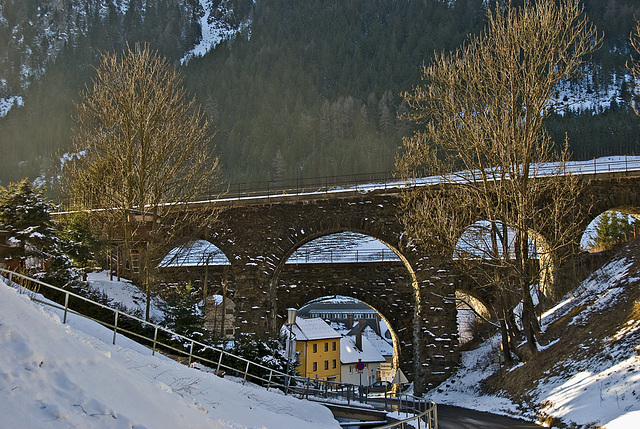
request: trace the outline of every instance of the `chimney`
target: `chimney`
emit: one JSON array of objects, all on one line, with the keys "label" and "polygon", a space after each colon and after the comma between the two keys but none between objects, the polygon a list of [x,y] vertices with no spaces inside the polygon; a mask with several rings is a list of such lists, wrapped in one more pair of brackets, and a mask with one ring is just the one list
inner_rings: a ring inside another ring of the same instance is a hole
[{"label": "chimney", "polygon": [[356,348],[361,352],[363,351],[362,344],[362,333],[360,332],[359,331],[356,335]]}]

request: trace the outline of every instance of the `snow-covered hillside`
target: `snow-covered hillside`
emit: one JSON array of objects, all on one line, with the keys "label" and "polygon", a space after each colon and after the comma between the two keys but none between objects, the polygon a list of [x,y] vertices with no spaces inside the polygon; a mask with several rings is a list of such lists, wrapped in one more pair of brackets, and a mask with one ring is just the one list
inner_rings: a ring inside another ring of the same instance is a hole
[{"label": "snow-covered hillside", "polygon": [[1,283],[0,290],[0,426],[7,428],[223,428],[340,428],[331,413],[320,405],[263,389],[221,378],[186,367],[161,356],[152,356],[149,350],[119,335],[115,346],[111,344],[112,334],[101,326],[78,317],[71,317],[68,325],[63,325],[58,315],[31,302],[28,297]]},{"label": "snow-covered hillside", "polygon": [[[160,356],[150,356],[149,350],[119,335],[115,346],[111,344],[112,331],[73,315],[66,326],[61,324],[59,315],[37,305],[4,284],[0,284],[0,421],[3,427],[65,428],[70,427],[138,427],[303,428],[338,427],[330,413],[322,407],[274,392],[220,378],[185,367]],[[543,315],[542,322],[550,342],[528,363],[501,369],[495,361],[499,338],[491,338],[475,350],[463,353],[462,365],[456,374],[428,395],[434,402],[542,421],[551,426],[602,427],[609,429],[635,429],[640,418],[640,246],[636,241],[623,249],[618,255],[589,277],[571,294]],[[95,273],[90,276],[91,286],[113,297],[115,301],[132,308],[141,304],[127,283],[111,282],[105,273]],[[494,385],[503,390],[487,395],[482,387]]]},{"label": "snow-covered hillside", "polygon": [[[591,275],[571,294],[543,315],[542,324],[550,341],[532,360],[509,369],[502,369],[495,363],[500,339],[494,337],[475,350],[463,353],[462,365],[458,372],[428,396],[437,403],[450,404],[500,414],[519,416],[543,422],[554,427],[564,424],[579,427],[604,427],[608,429],[626,429],[637,428],[640,421],[640,270],[638,242],[626,248],[615,258]],[[503,390],[493,395],[484,394],[482,387],[486,380]]]},{"label": "snow-covered hillside", "polygon": [[[159,43],[158,34],[141,34],[147,27],[168,28],[176,25],[184,27],[177,32],[183,34],[198,28],[201,37],[197,37],[198,31],[194,31],[193,40],[183,40],[187,43],[177,55],[184,55],[182,62],[196,56],[202,56],[223,40],[231,38],[240,31],[249,29],[250,20],[235,11],[228,0],[214,2],[210,0],[188,1],[181,0],[172,2],[171,13],[164,22],[150,23],[149,19],[159,19],[159,10],[168,11],[166,2],[159,4],[128,0],[3,0],[0,4],[0,118],[4,117],[11,108],[22,104],[21,96],[31,83],[45,74],[65,47],[100,42],[110,38],[123,41],[135,33],[143,40]],[[177,42],[166,40],[165,44]],[[94,45],[93,49],[104,49]]]}]

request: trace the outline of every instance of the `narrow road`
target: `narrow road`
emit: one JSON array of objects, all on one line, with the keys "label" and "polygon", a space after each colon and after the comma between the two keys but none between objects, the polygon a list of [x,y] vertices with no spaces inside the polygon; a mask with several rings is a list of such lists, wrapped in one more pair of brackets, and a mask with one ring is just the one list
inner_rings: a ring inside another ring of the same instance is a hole
[{"label": "narrow road", "polygon": [[[477,411],[456,406],[437,404],[438,420],[438,425],[439,429],[500,429],[505,428],[514,429],[540,429],[540,426],[528,421],[499,415],[490,413]],[[372,404],[384,402],[384,398],[374,397],[370,397],[368,401]]]},{"label": "narrow road", "polygon": [[438,425],[439,429],[476,429],[489,428],[496,429],[505,428],[528,429],[532,428],[539,429],[542,427],[533,423],[518,419],[511,418],[488,413],[471,410],[459,407],[438,404],[437,408],[438,412]]}]

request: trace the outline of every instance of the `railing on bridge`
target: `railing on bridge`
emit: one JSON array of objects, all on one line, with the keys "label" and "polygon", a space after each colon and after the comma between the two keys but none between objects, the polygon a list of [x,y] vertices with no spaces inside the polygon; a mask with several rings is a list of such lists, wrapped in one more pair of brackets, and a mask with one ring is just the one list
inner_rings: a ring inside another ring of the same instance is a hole
[{"label": "railing on bridge", "polygon": [[[260,182],[244,182],[229,184],[227,189],[222,194],[221,198],[235,199],[257,197],[265,197],[287,195],[297,195],[333,192],[341,190],[359,190],[370,189],[373,184],[378,188],[384,189],[387,185],[395,182],[393,173],[386,172],[370,173],[303,178],[287,180]],[[217,194],[213,194],[206,197],[217,198]]]},{"label": "railing on bridge", "polygon": [[373,262],[395,262],[400,260],[396,253],[389,249],[357,249],[353,250],[333,249],[320,249],[312,251],[295,251],[287,260],[286,264],[305,264],[317,262],[324,263],[350,263]]},{"label": "railing on bridge", "polygon": [[[354,401],[366,402],[368,398],[354,385],[323,380],[316,380],[287,374],[176,333],[163,327],[69,291],[12,271],[0,268],[0,275],[7,284],[18,289],[20,293],[27,294],[34,301],[54,308],[62,312],[62,320],[65,325],[69,315],[76,315],[98,323],[113,331],[113,344],[116,344],[118,334],[126,336],[151,349],[153,355],[158,352],[181,363],[219,375],[228,374],[239,378],[242,383],[251,382],[269,389],[274,388],[282,390],[286,394],[295,394],[302,398],[326,401],[345,401],[349,404]],[[419,429],[424,422],[426,428],[437,428],[437,409],[433,402],[409,395],[401,395],[398,401],[384,400],[389,411],[405,411],[414,414],[404,420],[383,427],[386,428],[404,427],[405,423],[416,420]],[[73,308],[84,307],[82,313]]]},{"label": "railing on bridge", "polygon": [[[249,182],[229,184],[225,191],[219,191],[206,196],[201,196],[200,200],[213,199],[222,199],[263,198],[310,194],[321,194],[351,191],[361,191],[382,190],[394,188],[402,188],[440,183],[441,176],[428,176],[408,181],[401,180],[392,172],[371,173],[305,178],[290,180],[259,182]],[[598,174],[640,171],[640,156],[629,156],[625,155],[617,157],[597,158],[584,161],[570,161],[561,167],[553,163],[543,164],[533,169],[535,176],[541,177],[558,174],[594,175]],[[452,181],[456,181],[471,177],[470,172],[451,172]]]}]

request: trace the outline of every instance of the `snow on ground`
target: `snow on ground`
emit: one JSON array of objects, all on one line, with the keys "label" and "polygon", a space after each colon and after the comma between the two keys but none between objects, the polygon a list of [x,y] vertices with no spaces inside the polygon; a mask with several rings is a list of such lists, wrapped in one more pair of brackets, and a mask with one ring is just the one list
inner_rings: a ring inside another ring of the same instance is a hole
[{"label": "snow on ground", "polygon": [[499,365],[495,363],[500,340],[498,336],[486,341],[478,348],[467,352],[463,352],[461,365],[457,372],[440,386],[427,394],[428,398],[438,404],[446,404],[503,415],[519,416],[517,405],[507,398],[494,395],[487,395],[481,392],[481,381],[487,378],[499,369]]},{"label": "snow on ground", "polygon": [[218,45],[222,41],[231,37],[237,33],[243,25],[248,25],[243,23],[240,28],[231,28],[225,23],[216,20],[211,16],[215,8],[220,7],[220,5],[215,6],[210,0],[199,0],[204,12],[203,16],[199,20],[202,38],[198,44],[192,49],[181,59],[181,63],[188,62],[190,58],[203,56]]},{"label": "snow on ground", "polygon": [[[104,271],[88,273],[87,279],[89,288],[102,293],[110,298],[114,304],[117,304],[126,308],[128,313],[135,315],[144,315],[146,308],[146,295],[136,286],[126,279],[121,279],[119,282],[115,276],[113,280],[110,279],[109,271]],[[161,322],[164,318],[164,314],[161,308],[162,302],[157,296],[152,296],[150,311],[150,319],[154,322]]]},{"label": "snow on ground", "polygon": [[[578,362],[569,360],[563,363],[565,368],[561,376],[554,376],[540,382],[536,390],[537,401],[547,403],[543,410],[547,414],[582,425],[592,424],[605,425],[607,429],[637,427],[640,419],[640,345],[637,340],[640,332],[640,320],[631,319],[611,338],[604,339],[602,343],[602,353],[595,353],[587,359],[583,359]],[[543,324],[547,325],[567,313],[576,306],[587,306],[584,310],[572,318],[568,325],[588,326],[590,315],[600,312],[607,308],[614,308],[622,297],[625,285],[640,280],[628,272],[634,261],[628,258],[620,258],[610,262],[590,276],[572,295],[543,315]],[[635,420],[635,426],[626,425],[631,420]]]},{"label": "snow on ground", "polygon": [[22,97],[18,96],[14,96],[6,98],[0,98],[0,118],[5,117],[12,107],[17,106],[22,106],[23,102]]},{"label": "snow on ground", "polygon": [[[640,320],[630,320],[626,326],[622,326],[616,335],[602,344],[602,351],[606,357],[594,352],[591,358],[575,362],[570,359],[556,364],[565,368],[560,375],[551,376],[540,381],[535,390],[529,393],[537,402],[546,404],[542,411],[547,414],[561,419],[568,424],[573,423],[580,426],[594,423],[609,429],[636,429],[640,420],[640,346],[637,341],[640,330]],[[498,414],[533,418],[532,410],[522,410],[507,397],[483,394],[479,387],[482,381],[500,369],[496,361],[500,339],[497,335],[474,350],[462,353],[462,364],[457,373],[436,389],[428,393],[429,399],[441,404],[448,404]],[[621,258],[610,262],[587,279],[571,295],[543,315],[542,324],[547,326],[577,307],[587,305],[586,309],[574,317],[570,323],[586,323],[589,315],[616,304],[625,284],[639,280],[628,273],[632,260]]]},{"label": "snow on ground", "polygon": [[67,325],[61,323],[59,315],[52,310],[39,306],[3,283],[0,287],[0,404],[0,420],[2,427],[23,428],[225,428],[340,428],[331,413],[322,406],[271,391],[234,382],[186,367],[161,356],[152,356],[149,350],[119,335],[115,345],[111,344],[112,332],[97,324],[77,316],[71,316]]}]

